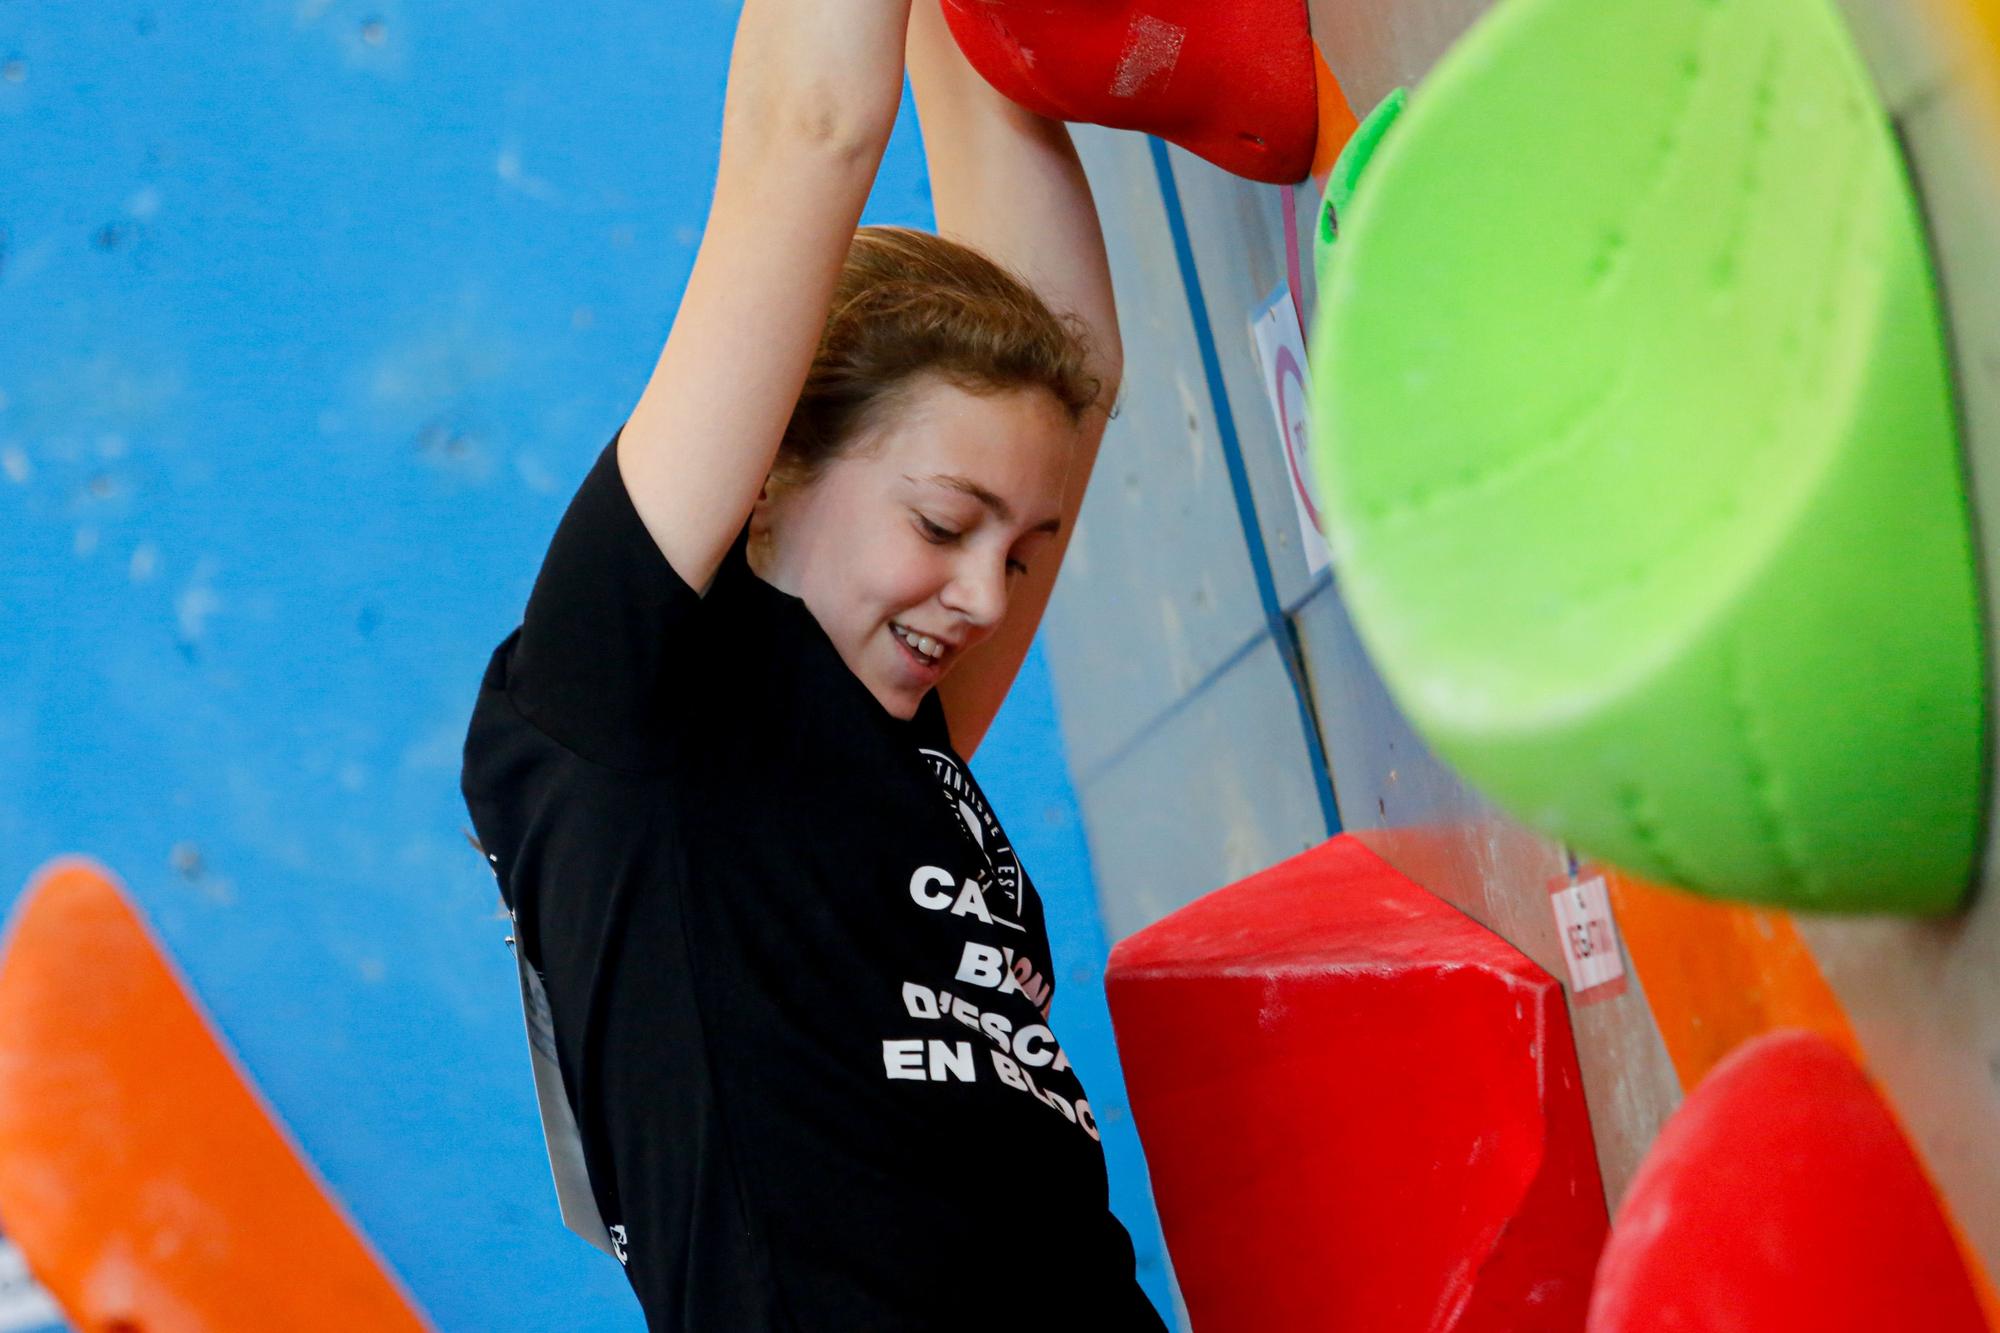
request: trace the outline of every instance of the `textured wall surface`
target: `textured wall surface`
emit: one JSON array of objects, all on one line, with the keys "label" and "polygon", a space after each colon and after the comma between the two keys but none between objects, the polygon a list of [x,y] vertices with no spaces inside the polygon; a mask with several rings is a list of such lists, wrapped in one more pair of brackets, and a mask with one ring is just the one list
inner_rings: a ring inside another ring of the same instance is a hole
[{"label": "textured wall surface", "polygon": [[[1113,939],[1343,828],[1567,981],[1548,885],[1569,869],[1563,848],[1506,818],[1430,753],[1382,686],[1329,574],[1309,577],[1249,320],[1278,284],[1290,286],[1310,318],[1315,296],[1309,262],[1293,270],[1285,214],[1308,245],[1323,179],[1288,188],[1249,183],[1157,141],[1095,131],[1081,137],[1093,185],[1123,226],[1111,240],[1126,342],[1125,409],[1108,434],[1103,464],[1051,613],[1047,642]],[[1698,904],[1667,891],[1614,881],[1630,980],[1623,993],[1570,1007],[1607,1194],[1614,1205],[1682,1092],[1735,1042],[1782,1023],[1853,1032],[1975,1254],[2000,1269],[2000,916],[1988,891],[1947,922],[1787,917]],[[2000,202],[2000,124],[1990,92],[2000,55],[1946,20],[1989,15],[1977,0],[1937,0],[1930,7],[1848,0],[1842,5],[1905,147],[1932,230],[1961,391],[1970,492],[1992,569],[2000,493],[2000,257],[1990,224]],[[1401,84],[1421,99],[1423,78],[1490,0],[1310,0],[1314,35],[1358,113]],[[1330,782],[1338,814],[1315,798]]]},{"label": "textured wall surface", "polygon": [[[307,0],[201,7],[26,1],[0,12],[0,512],[0,910],[50,856],[87,852],[122,876],[250,1072],[339,1198],[440,1329],[637,1329],[640,1315],[616,1266],[560,1227],[534,1109],[513,966],[491,877],[460,834],[459,747],[487,653],[516,622],[562,507],[650,373],[692,263],[712,184],[734,3],[723,0],[602,12],[503,3],[462,9]],[[1064,984],[1055,1016],[1103,1119],[1118,1198],[1157,1300],[1168,1299],[1142,1168],[1122,1103],[1101,991],[1104,942],[1038,658],[975,765],[1045,894]],[[931,225],[915,122],[908,104],[864,221]]]},{"label": "textured wall surface", "polygon": [[[556,1221],[492,882],[459,835],[458,746],[484,657],[516,619],[564,501],[645,381],[692,261],[714,165],[731,0],[600,16],[504,3],[456,13],[336,0],[243,4],[216,11],[22,0],[0,12],[0,675],[0,909],[51,855],[86,851],[119,872],[324,1178],[441,1328],[637,1328],[622,1277]],[[1065,985],[1056,1015],[1104,1122],[1116,1193],[1156,1300],[1167,1286],[1096,982],[1111,939],[1346,828],[1560,978],[1564,973],[1546,882],[1566,869],[1562,849],[1507,820],[1429,753],[1381,686],[1329,575],[1308,572],[1247,320],[1281,282],[1314,306],[1286,233],[1309,229],[1318,190],[1247,184],[1157,140],[1077,130],[1110,239],[1127,355],[1125,389],[1044,638],[976,766],[1046,895]],[[1681,1093],[1738,1038],[1783,1021],[1850,1030],[1975,1252],[2000,1267],[2000,911],[1987,891],[1960,918],[1928,924],[1718,914],[1618,885],[1631,986],[1571,1012],[1605,1184],[1614,1203]],[[2000,181],[1991,0],[1841,0],[1906,147],[1926,207],[1954,341],[1972,495],[1991,569],[2000,527]],[[1487,0],[1310,0],[1315,35],[1357,110],[1423,77]],[[907,108],[866,220],[929,224],[921,162]]]}]

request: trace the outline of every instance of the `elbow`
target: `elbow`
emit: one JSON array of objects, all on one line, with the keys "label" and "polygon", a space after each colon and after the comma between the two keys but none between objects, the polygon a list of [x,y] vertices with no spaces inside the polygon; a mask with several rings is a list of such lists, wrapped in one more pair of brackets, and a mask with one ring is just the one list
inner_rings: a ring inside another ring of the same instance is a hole
[{"label": "elbow", "polygon": [[1082,367],[1087,378],[1097,386],[1096,402],[1105,406],[1115,399],[1123,377],[1123,348],[1113,315],[1110,319],[1064,316],[1065,321],[1080,338]]},{"label": "elbow", "polygon": [[829,96],[793,96],[770,105],[732,107],[725,110],[724,147],[739,140],[757,157],[769,150],[796,155],[802,153],[849,163],[863,163],[872,173],[886,149],[894,121],[844,105]]},{"label": "elbow", "polygon": [[1098,392],[1095,405],[1108,416],[1114,414],[1122,384],[1122,359],[1115,357],[1109,360],[1102,360],[1092,369],[1098,384]]},{"label": "elbow", "polygon": [[1122,381],[1124,364],[1122,340],[1118,332],[1115,311],[1108,318],[1097,321],[1092,331],[1090,354],[1091,371],[1102,384],[1108,397],[1114,397]]},{"label": "elbow", "polygon": [[833,99],[804,99],[788,108],[782,119],[783,128],[794,140],[830,151],[842,157],[879,158],[885,149],[892,133],[894,120],[893,107],[888,118],[859,112]]}]

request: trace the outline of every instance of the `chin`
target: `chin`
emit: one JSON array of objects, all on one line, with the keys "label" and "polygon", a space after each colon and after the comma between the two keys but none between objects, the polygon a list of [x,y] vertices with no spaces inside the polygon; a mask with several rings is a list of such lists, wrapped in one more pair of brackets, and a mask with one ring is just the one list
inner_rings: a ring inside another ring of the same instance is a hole
[{"label": "chin", "polygon": [[907,721],[913,719],[921,703],[921,695],[911,696],[904,692],[871,684],[869,690],[886,712],[901,720]]}]

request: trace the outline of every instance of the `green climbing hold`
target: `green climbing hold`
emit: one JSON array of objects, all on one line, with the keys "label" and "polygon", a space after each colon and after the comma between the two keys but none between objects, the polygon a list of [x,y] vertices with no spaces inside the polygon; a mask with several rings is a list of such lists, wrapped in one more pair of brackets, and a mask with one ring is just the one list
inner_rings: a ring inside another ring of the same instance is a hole
[{"label": "green climbing hold", "polygon": [[1486,794],[1525,822],[1637,873],[1712,895],[1804,909],[1933,913],[1951,910],[1967,891],[1980,838],[1986,717],[1978,587],[1941,319],[1917,205],[1868,75],[1829,0],[1502,1],[1438,67],[1369,168],[1369,185],[1341,215],[1340,261],[1327,273],[1313,335],[1316,464],[1331,548],[1354,621],[1394,696],[1435,749]]},{"label": "green climbing hold", "polygon": [[1399,86],[1374,107],[1359,124],[1338,156],[1328,178],[1319,209],[1314,242],[1314,270],[1317,284],[1323,288],[1327,279],[1327,263],[1337,236],[1340,216],[1350,208],[1358,181],[1379,147],[1388,130],[1401,114],[1407,102],[1407,91]]}]

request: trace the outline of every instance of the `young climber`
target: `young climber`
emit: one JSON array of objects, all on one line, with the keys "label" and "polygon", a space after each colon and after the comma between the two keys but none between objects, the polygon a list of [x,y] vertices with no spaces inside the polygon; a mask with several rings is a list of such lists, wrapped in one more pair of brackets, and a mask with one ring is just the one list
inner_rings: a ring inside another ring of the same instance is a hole
[{"label": "young climber", "polygon": [[[1049,1024],[1055,974],[1038,894],[967,766],[1025,656],[1071,534],[1121,370],[1115,312],[1098,217],[1066,130],[1000,99],[964,63],[931,0],[747,0],[734,40],[716,188],[706,232],[669,338],[639,402],[591,467],[555,532],[520,624],[490,657],[465,746],[462,792],[509,907],[526,989],[545,992],[561,1086],[557,1119],[573,1120],[594,1210],[654,1330],[1162,1329],[1135,1279],[1131,1238],[1108,1211],[1104,1158],[1092,1106]],[[941,235],[856,226],[895,117],[906,59],[918,99]]]}]

